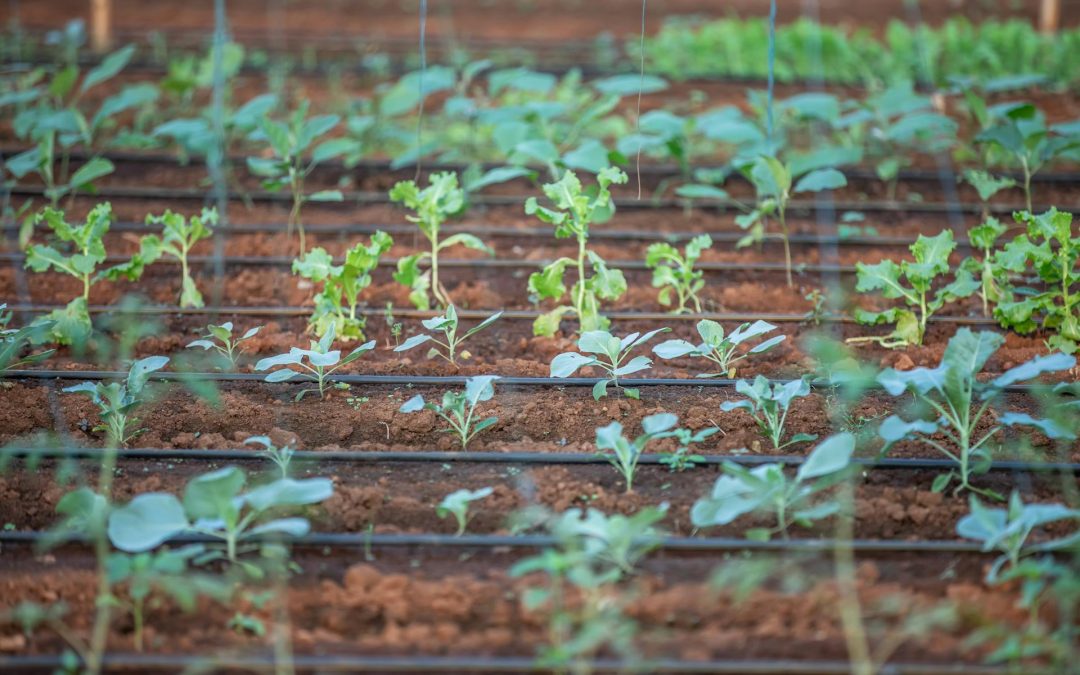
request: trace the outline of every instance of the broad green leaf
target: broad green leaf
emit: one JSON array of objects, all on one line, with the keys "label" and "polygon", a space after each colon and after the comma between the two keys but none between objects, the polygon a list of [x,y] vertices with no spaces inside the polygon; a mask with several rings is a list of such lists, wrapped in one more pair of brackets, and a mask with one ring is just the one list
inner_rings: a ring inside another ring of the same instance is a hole
[{"label": "broad green leaf", "polygon": [[189,527],[189,522],[183,506],[174,495],[165,493],[147,493],[135,496],[127,505],[113,510],[108,517],[108,536],[113,545],[118,549],[129,552],[139,552],[153,549]]},{"label": "broad green leaf", "polygon": [[796,184],[793,190],[794,193],[805,192],[818,192],[824,190],[830,190],[840,188],[847,185],[847,181],[843,173],[835,169],[829,168],[813,170],[803,176]]}]

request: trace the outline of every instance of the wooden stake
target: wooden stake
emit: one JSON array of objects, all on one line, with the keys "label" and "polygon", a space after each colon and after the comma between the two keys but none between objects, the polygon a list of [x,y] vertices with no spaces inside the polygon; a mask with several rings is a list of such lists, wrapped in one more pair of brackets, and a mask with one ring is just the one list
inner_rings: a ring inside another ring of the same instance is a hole
[{"label": "wooden stake", "polygon": [[91,0],[91,46],[94,51],[100,53],[107,51],[111,48],[113,40],[112,29],[112,0]]},{"label": "wooden stake", "polygon": [[1044,34],[1052,34],[1057,32],[1059,25],[1059,21],[1061,4],[1061,0],[1041,0],[1040,6],[1039,25],[1040,31]]}]

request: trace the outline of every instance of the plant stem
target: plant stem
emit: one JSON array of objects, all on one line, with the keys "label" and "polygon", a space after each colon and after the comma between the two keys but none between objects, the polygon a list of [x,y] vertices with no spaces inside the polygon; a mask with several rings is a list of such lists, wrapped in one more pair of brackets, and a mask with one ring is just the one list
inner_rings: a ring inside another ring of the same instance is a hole
[{"label": "plant stem", "polygon": [[[106,567],[110,548],[103,521],[97,524],[94,534],[94,548],[97,568],[98,586],[95,602],[96,608],[86,668],[88,673],[95,675],[101,672],[110,626],[112,603],[108,601],[112,593]],[[104,498],[107,506],[111,501],[111,491],[117,456],[117,439],[110,439],[109,444],[104,450],[99,471],[98,494]]]},{"label": "plant stem", "polygon": [[1031,184],[1031,172],[1027,158],[1024,156],[1021,160],[1024,174],[1024,188],[1027,212],[1032,213]]},{"label": "plant stem", "polygon": [[852,510],[854,498],[851,484],[844,480],[839,497],[846,506],[838,516],[833,554],[837,589],[839,597],[839,611],[853,675],[874,675],[875,671],[863,622],[862,612],[855,581],[856,571],[851,541],[853,534]]},{"label": "plant stem", "polygon": [[793,287],[792,268],[791,254],[788,229],[786,224],[784,208],[781,206],[778,211],[778,218],[781,228],[784,248],[786,277],[788,288]]},{"label": "plant stem", "polygon": [[577,267],[578,273],[578,288],[577,297],[574,301],[576,311],[577,311],[579,323],[579,331],[584,332],[584,320],[585,270],[586,238],[583,231],[580,229],[577,237],[579,246],[578,253]]}]

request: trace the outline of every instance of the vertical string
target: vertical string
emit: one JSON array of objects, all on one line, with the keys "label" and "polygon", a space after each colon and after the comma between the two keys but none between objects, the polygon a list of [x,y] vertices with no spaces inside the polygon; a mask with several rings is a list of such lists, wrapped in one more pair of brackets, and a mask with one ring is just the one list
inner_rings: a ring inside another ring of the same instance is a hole
[{"label": "vertical string", "polygon": [[[640,67],[639,90],[637,98],[637,108],[635,120],[635,135],[639,135],[641,110],[642,95],[644,83],[645,65],[645,46],[646,10],[647,0],[642,0],[641,23],[641,27],[639,47],[640,59]],[[641,200],[642,196],[641,169],[641,164],[642,144],[639,139],[636,157],[637,200]]]},{"label": "vertical string", "polygon": [[422,132],[425,101],[424,78],[427,63],[426,54],[426,34],[427,0],[420,0],[419,15],[419,46],[420,68],[418,80],[419,107],[416,134],[416,167],[415,180],[419,180],[421,171],[422,159]]},{"label": "vertical string", "polygon": [[774,91],[775,47],[776,39],[775,35],[776,27],[777,4],[776,0],[770,0],[768,47],[767,102],[767,141],[770,152],[772,148],[773,134],[773,113]]},{"label": "vertical string", "polygon": [[[225,0],[215,0],[215,25],[213,41],[212,80],[212,104],[211,119],[214,141],[208,155],[208,166],[213,188],[213,193],[219,217],[218,227],[223,230],[229,228],[228,213],[228,197],[226,179],[224,168],[228,150],[226,143],[224,124],[224,86],[223,53],[226,40],[226,21]],[[217,235],[214,239],[213,265],[214,281],[212,294],[214,307],[222,306],[224,287],[224,237]]]}]

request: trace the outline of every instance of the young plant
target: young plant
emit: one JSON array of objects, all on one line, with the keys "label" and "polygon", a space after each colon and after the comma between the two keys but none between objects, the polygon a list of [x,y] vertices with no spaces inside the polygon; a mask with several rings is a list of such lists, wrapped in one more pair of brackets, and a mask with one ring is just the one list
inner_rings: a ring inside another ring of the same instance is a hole
[{"label": "young plant", "polygon": [[278,448],[269,437],[263,436],[253,436],[244,440],[244,445],[252,445],[261,446],[259,453],[272,462],[277,468],[280,474],[280,478],[284,479],[289,477],[290,467],[295,451],[288,443]]},{"label": "young plant", "polygon": [[817,439],[817,435],[798,433],[785,443],[780,444],[784,433],[784,428],[791,403],[797,398],[808,396],[810,392],[809,376],[785,383],[771,384],[767,378],[758,375],[752,383],[740,379],[736,384],[736,391],[747,398],[737,401],[724,401],[721,405],[721,410],[726,412],[738,409],[744,409],[751,415],[763,435],[771,441],[774,449],[778,450],[793,444]]},{"label": "young plant", "polygon": [[145,265],[153,262],[161,254],[166,254],[178,260],[181,265],[182,290],[179,297],[179,306],[199,308],[204,306],[203,297],[190,273],[188,258],[191,248],[199,241],[213,235],[212,227],[217,225],[218,215],[215,208],[204,208],[200,215],[188,218],[168,210],[160,216],[148,215],[145,223],[163,225],[163,232],[160,239],[155,235],[148,235],[142,239],[142,250],[158,253],[146,256]]},{"label": "young plant", "polygon": [[133,411],[143,403],[142,392],[152,373],[164,368],[169,361],[169,357],[159,356],[151,356],[137,361],[132,364],[125,383],[84,382],[74,386],[63,388],[65,392],[87,394],[99,410],[100,424],[93,430],[106,432],[108,447],[116,447],[123,446],[144,430],[135,428],[139,421],[132,416]]},{"label": "young plant", "polygon": [[467,444],[479,433],[497,423],[498,419],[494,416],[474,422],[479,403],[489,401],[494,395],[494,381],[500,377],[487,375],[467,378],[464,391],[460,392],[448,391],[444,393],[441,404],[426,402],[422,395],[418,394],[407,401],[399,408],[399,412],[410,413],[426,409],[433,411],[450,425],[444,432],[451,432],[458,437],[463,451],[467,449]]},{"label": "young plant", "polygon": [[456,365],[456,359],[459,353],[462,359],[468,359],[472,355],[467,351],[458,351],[463,342],[470,337],[491,325],[502,316],[502,311],[496,312],[466,332],[461,337],[457,337],[458,319],[456,308],[452,304],[447,307],[445,314],[431,319],[422,320],[422,325],[431,332],[440,331],[444,334],[445,341],[432,335],[422,334],[412,336],[396,347],[394,352],[403,352],[432,341],[436,345],[430,348],[427,354],[427,358],[440,357],[446,360],[452,365]]},{"label": "young plant", "polygon": [[[967,489],[996,499],[1004,498],[992,491],[974,487],[970,482],[972,473],[986,471],[991,461],[990,453],[984,446],[1006,425],[1022,424],[1040,426],[1047,434],[1054,434],[1053,427],[1025,414],[992,412],[990,407],[1008,386],[1037,377],[1043,373],[1067,370],[1075,366],[1076,358],[1060,353],[1037,357],[1011,369],[989,382],[980,381],[977,376],[987,361],[1005,342],[1003,335],[990,332],[974,333],[963,327],[950,340],[937,368],[919,367],[904,372],[886,368],[876,379],[892,397],[911,393],[924,410],[910,423],[894,413],[879,426],[879,435],[886,441],[880,453],[885,454],[895,442],[911,439],[928,445],[956,463],[957,468],[937,477],[931,488],[936,492],[943,491],[955,477],[960,480],[955,492]],[[988,431],[982,431],[984,417],[990,422]],[[936,439],[939,434],[944,436],[951,448]]]},{"label": "young plant", "polygon": [[311,529],[308,519],[300,517],[276,517],[285,509],[317,504],[333,495],[333,483],[324,477],[299,480],[284,478],[244,491],[247,477],[243,470],[231,466],[192,478],[186,485],[182,501],[170,493],[142,493],[109,514],[107,528],[109,539],[116,548],[131,553],[150,551],[183,532],[193,532],[221,540],[225,549],[213,548],[193,561],[199,565],[224,558],[231,564],[238,564],[253,577],[261,578],[262,570],[256,565],[239,559],[239,555],[258,549],[258,544],[240,546],[253,539],[268,535],[303,536]]},{"label": "young plant", "polygon": [[[560,238],[574,237],[578,245],[577,259],[559,258],[541,270],[530,275],[528,283],[529,292],[540,299],[561,299],[567,292],[564,280],[566,268],[576,266],[578,280],[570,290],[570,305],[561,305],[537,318],[533,325],[533,334],[550,337],[557,331],[562,318],[569,313],[577,316],[580,333],[607,329],[610,323],[600,312],[600,300],[616,300],[627,291],[627,283],[621,271],[609,268],[606,262],[596,253],[587,249],[589,229],[593,223],[607,221],[615,211],[609,188],[612,183],[621,184],[628,180],[626,174],[618,169],[609,167],[598,172],[596,189],[584,189],[574,172],[567,170],[559,182],[544,184],[544,194],[554,203],[555,209],[544,208],[532,197],[526,202],[525,212],[555,226],[555,237]],[[591,266],[592,276],[586,276],[586,262]]]},{"label": "young plant", "polygon": [[672,436],[672,430],[678,422],[677,416],[669,413],[660,413],[644,417],[641,424],[644,433],[631,441],[624,436],[622,426],[617,420],[596,430],[596,448],[601,451],[611,451],[612,454],[603,454],[625,480],[627,494],[633,492],[633,481],[640,458],[647,444],[654,439]]},{"label": "young plant", "polygon": [[475,490],[462,489],[449,494],[441,501],[436,510],[438,517],[443,518],[453,514],[457,524],[456,537],[464,534],[467,526],[469,505],[473,502],[481,500],[493,494],[493,488],[486,487]]},{"label": "young plant", "polygon": [[343,358],[339,350],[331,350],[335,335],[334,324],[330,324],[327,330],[320,340],[310,342],[310,349],[304,350],[293,346],[288,353],[261,359],[255,365],[255,371],[263,371],[278,366],[296,366],[304,370],[298,370],[287,367],[272,371],[265,378],[266,382],[283,382],[298,377],[317,383],[317,387],[301,390],[295,397],[294,401],[299,401],[308,393],[316,391],[324,398],[329,379],[338,369],[354,361],[375,348],[375,341],[371,341],[356,348]]},{"label": "young plant", "polygon": [[792,266],[788,226],[786,222],[786,211],[793,194],[812,193],[844,187],[847,183],[844,174],[833,168],[819,168],[796,173],[798,169],[793,163],[785,164],[775,157],[763,154],[755,162],[742,166],[742,172],[755,187],[757,195],[757,203],[754,210],[736,217],[736,223],[740,228],[750,231],[736,245],[741,248],[762,241],[765,237],[765,224],[768,217],[775,215],[780,225],[780,235],[784,248],[787,285],[793,287]]},{"label": "young plant", "polygon": [[704,358],[715,363],[719,368],[719,373],[699,373],[696,377],[700,378],[723,377],[735,377],[735,364],[753,354],[759,354],[767,352],[785,340],[787,335],[774,336],[741,353],[738,350],[741,344],[777,329],[775,325],[759,320],[751,324],[745,322],[726,336],[723,327],[716,321],[705,319],[696,324],[697,331],[702,340],[702,344],[696,345],[681,339],[668,340],[654,347],[652,352],[663,359],[672,359],[687,356]]},{"label": "young plant", "polygon": [[253,174],[263,178],[263,188],[275,192],[287,187],[292,195],[292,207],[287,222],[289,235],[295,228],[299,235],[299,252],[302,257],[306,250],[305,232],[301,215],[302,206],[307,202],[341,202],[344,195],[338,190],[322,190],[308,195],[305,189],[306,178],[319,164],[341,156],[354,150],[356,141],[345,138],[328,139],[315,146],[315,142],[327,135],[341,121],[338,115],[320,115],[307,119],[309,104],[305,99],[285,124],[264,116],[259,119],[259,129],[264,140],[269,141],[271,157],[247,157],[247,166]]},{"label": "young plant", "polygon": [[652,287],[661,289],[658,299],[662,306],[671,306],[673,293],[678,304],[671,312],[677,314],[690,312],[687,302],[692,302],[696,313],[701,313],[701,302],[696,293],[705,286],[703,271],[693,269],[703,250],[710,248],[713,242],[708,233],[694,237],[687,245],[682,256],[673,245],[662,242],[655,243],[649,246],[646,253],[646,265],[653,270]]},{"label": "young plant", "polygon": [[12,370],[46,360],[55,352],[54,348],[23,356],[23,352],[35,344],[47,341],[53,325],[50,321],[38,321],[18,329],[8,328],[12,317],[12,312],[6,311],[7,303],[0,303],[0,374],[8,370]]},{"label": "young plant", "polygon": [[[399,181],[390,192],[391,201],[403,204],[417,213],[405,217],[410,221],[418,224],[420,230],[430,244],[431,250],[401,258],[393,278],[410,289],[409,300],[419,309],[426,310],[431,307],[431,296],[440,308],[446,309],[453,303],[439,280],[439,251],[458,245],[494,256],[494,251],[475,236],[463,233],[453,235],[441,241],[439,237],[441,225],[448,219],[463,212],[467,205],[464,191],[458,187],[458,176],[451,172],[434,173],[430,178],[428,187],[420,190],[414,181]],[[430,266],[427,271],[421,271],[421,265],[426,261]]]},{"label": "young plant", "polygon": [[973,169],[968,169],[963,172],[963,180],[973,187],[977,192],[983,205],[983,219],[988,220],[990,215],[988,202],[1001,190],[1015,187],[1016,183],[1013,179],[1006,177],[996,177],[985,171]]},{"label": "young plant", "polygon": [[583,353],[567,352],[557,355],[550,364],[550,376],[554,378],[566,378],[581,368],[592,366],[599,368],[607,374],[607,378],[599,380],[593,387],[592,394],[595,401],[607,395],[608,386],[613,385],[628,398],[639,399],[641,394],[637,388],[621,388],[617,378],[647,369],[652,365],[652,359],[638,355],[623,365],[623,361],[633,349],[647,342],[659,333],[671,331],[669,328],[661,328],[642,334],[635,332],[620,339],[604,330],[593,330],[583,332],[577,343],[578,349]]},{"label": "young plant", "polygon": [[360,293],[372,283],[371,272],[377,267],[380,257],[393,246],[393,238],[381,231],[377,231],[366,246],[360,242],[346,252],[343,265],[335,265],[331,256],[321,247],[314,248],[292,263],[292,272],[317,284],[322,283],[322,289],[315,295],[315,307],[309,322],[310,329],[320,338],[332,327],[341,340],[363,339],[367,319],[356,314]]},{"label": "young plant", "polygon": [[233,338],[233,322],[227,322],[220,325],[208,324],[204,338],[187,343],[186,348],[200,348],[206,351],[213,349],[224,359],[228,362],[229,370],[235,370],[237,366],[237,358],[243,347],[244,342],[254,337],[264,327],[258,326],[249,329],[241,337]]},{"label": "young plant", "polygon": [[66,255],[52,246],[43,244],[33,244],[27,250],[26,266],[36,272],[44,272],[50,269],[73,276],[82,282],[83,292],[64,308],[55,310],[41,319],[53,322],[51,333],[52,339],[61,344],[83,344],[90,336],[92,325],[88,309],[89,294],[92,285],[103,278],[112,280],[122,277],[132,280],[139,278],[145,265],[153,256],[153,251],[144,249],[129,261],[103,270],[97,268],[107,259],[104,238],[110,227],[112,219],[112,209],[108,202],[93,207],[82,225],[70,225],[65,221],[63,212],[50,208],[45,209],[35,217],[38,223],[44,221],[57,239],[70,244],[71,254]]},{"label": "young plant", "polygon": [[721,430],[716,427],[711,427],[695,432],[685,428],[673,429],[670,435],[677,441],[677,450],[673,453],[666,453],[661,456],[660,463],[668,467],[673,472],[679,472],[693,468],[698,464],[705,462],[705,457],[695,454],[690,454],[689,449],[690,444],[700,443]]},{"label": "young plant", "polygon": [[743,515],[752,512],[765,512],[776,516],[777,525],[771,528],[755,528],[745,532],[748,539],[767,540],[777,533],[787,540],[789,527],[793,523],[807,528],[815,521],[839,512],[840,504],[836,499],[810,503],[825,490],[834,485],[845,476],[856,444],[853,434],[844,432],[827,438],[814,449],[800,466],[793,479],[786,476],[783,463],[764,464],[748,469],[732,462],[725,462],[723,466],[724,475],[717,480],[709,496],[697,500],[691,510],[691,520],[695,527],[709,527],[728,524]]},{"label": "young plant", "polygon": [[1074,288],[1080,281],[1080,236],[1073,236],[1072,214],[1052,208],[1039,216],[1023,211],[1014,216],[1017,221],[1027,226],[1027,231],[1008,244],[998,257],[998,261],[1010,272],[1022,273],[1032,269],[1044,286],[1044,291],[1026,291],[1023,298],[1017,300],[1001,299],[994,311],[995,316],[1002,325],[1022,333],[1032,332],[1039,322],[1042,327],[1057,332],[1046,341],[1049,347],[1070,354],[1074,353],[1080,340],[1080,288]]},{"label": "young plant", "polygon": [[[872,312],[857,308],[854,317],[860,324],[873,325],[885,323],[896,325],[888,336],[869,336],[850,338],[848,342],[876,342],[887,348],[921,345],[929,317],[950,302],[967,297],[979,290],[980,286],[967,267],[959,267],[951,283],[933,292],[935,282],[950,271],[949,257],[956,247],[951,230],[945,230],[933,237],[920,236],[910,248],[915,260],[897,263],[887,258],[875,264],[857,263],[857,291],[863,293],[878,291],[887,299],[902,299],[908,307],[893,307],[881,312]],[[910,286],[904,286],[905,279]]]},{"label": "young plant", "polygon": [[1001,256],[995,249],[997,241],[1008,229],[996,218],[988,216],[983,223],[969,230],[968,235],[972,248],[981,252],[981,258],[967,257],[960,266],[973,276],[978,278],[980,286],[978,293],[982,300],[984,315],[989,316],[991,303],[996,304],[1009,301],[1012,296],[1009,280],[1009,270],[1000,264]]}]

